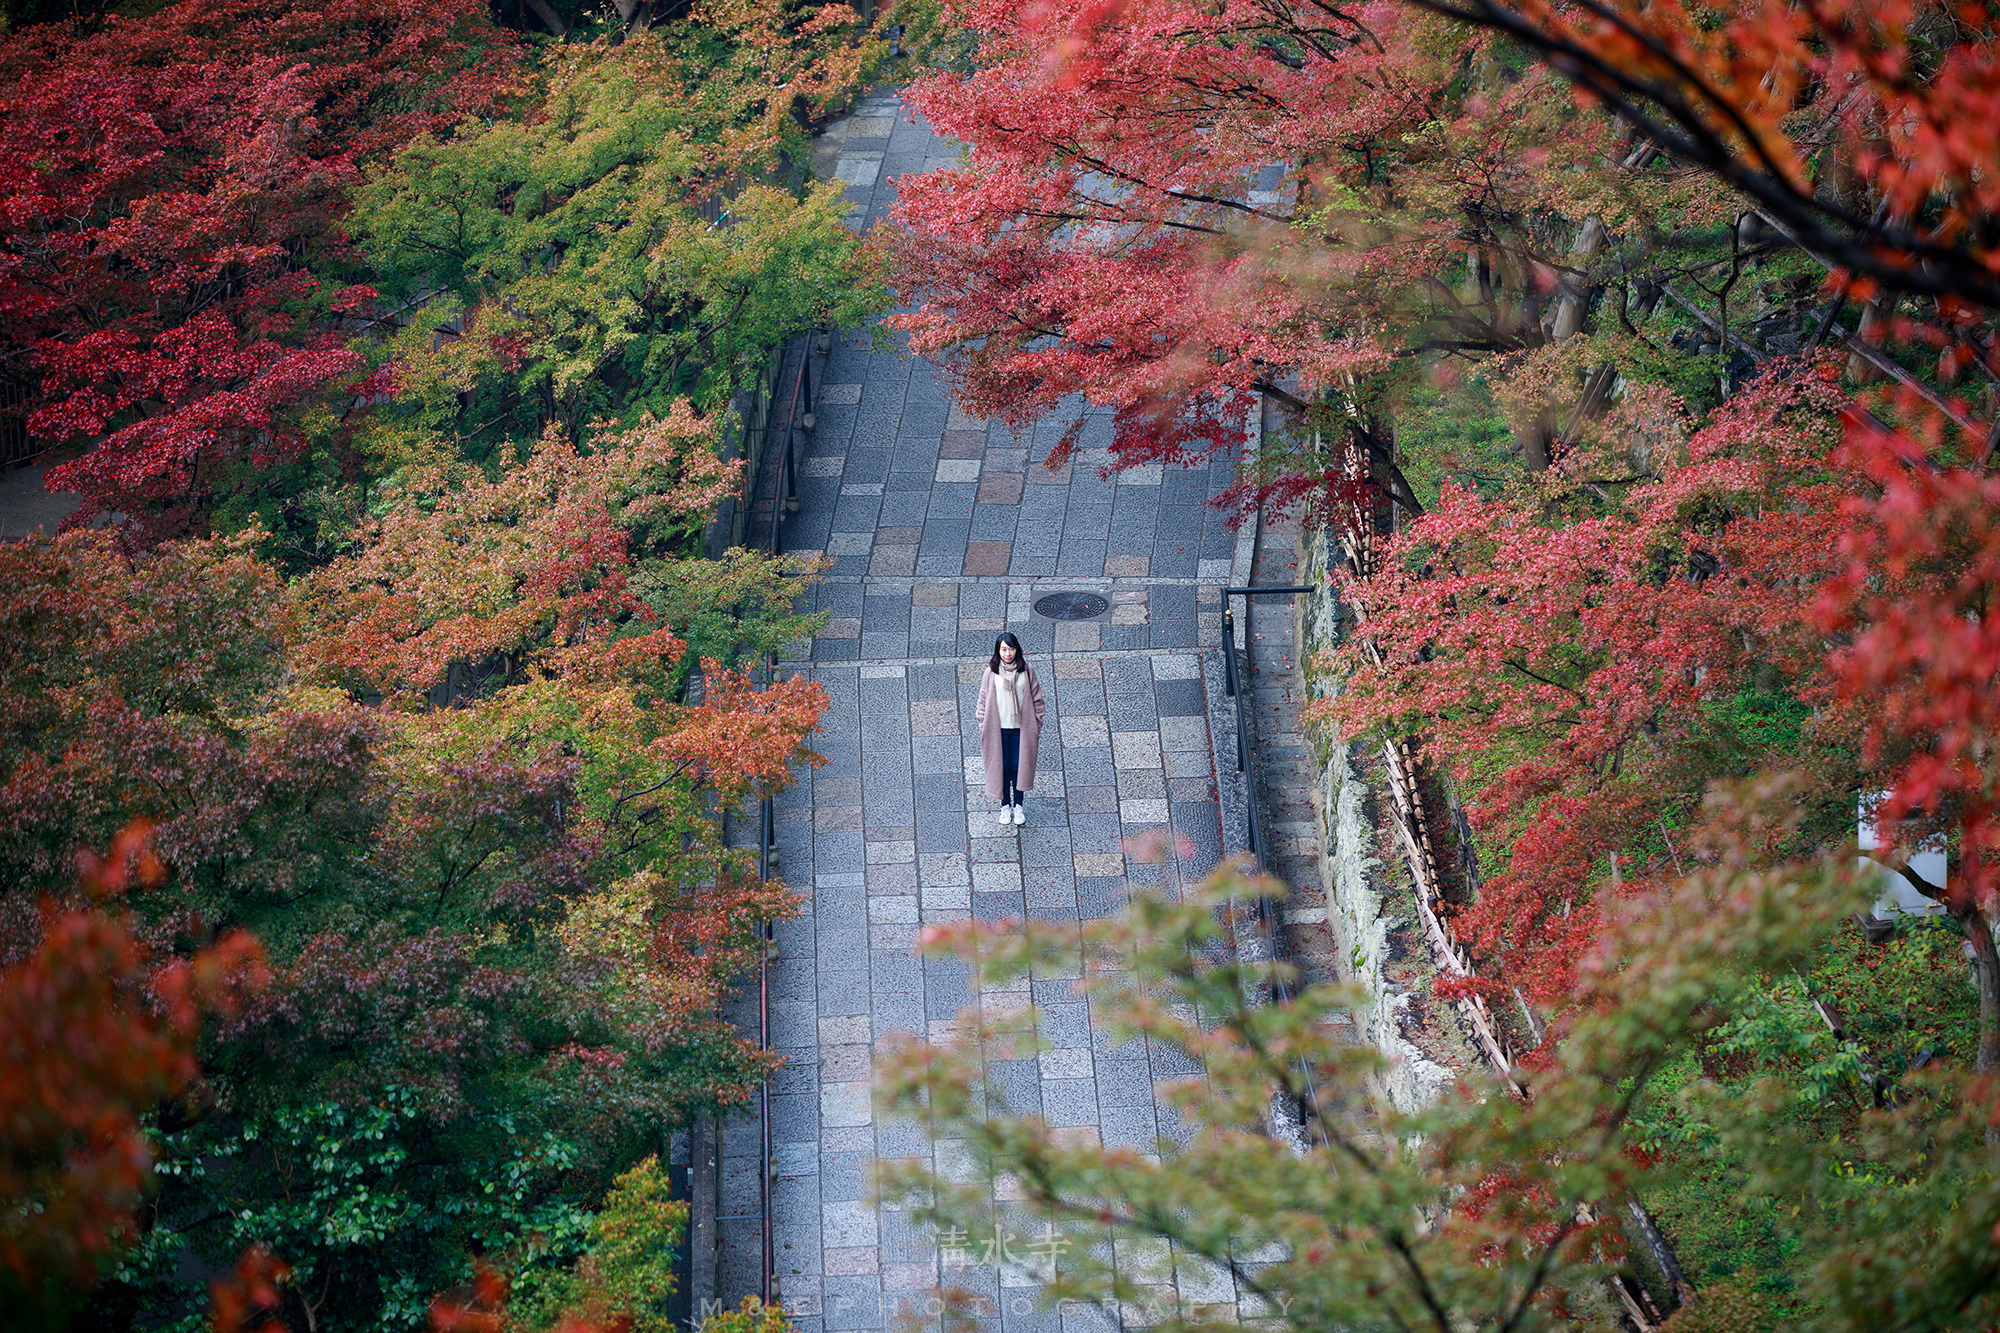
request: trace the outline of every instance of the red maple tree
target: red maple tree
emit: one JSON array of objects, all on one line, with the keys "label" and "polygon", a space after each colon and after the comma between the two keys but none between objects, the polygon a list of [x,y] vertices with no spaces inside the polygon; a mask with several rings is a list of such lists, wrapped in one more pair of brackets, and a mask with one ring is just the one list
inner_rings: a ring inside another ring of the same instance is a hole
[{"label": "red maple tree", "polygon": [[1372,143],[1398,144],[1423,128],[1450,63],[1412,58],[1429,25],[1390,2],[1287,13],[1260,4],[1149,0],[1131,4],[956,4],[952,17],[980,34],[985,58],[974,72],[920,78],[909,96],[935,127],[969,145],[964,167],[933,172],[901,186],[893,242],[915,352],[945,358],[967,409],[1021,427],[1083,398],[1117,412],[1112,448],[1117,463],[1188,462],[1238,445],[1255,394],[1277,392],[1280,376],[1310,392],[1382,366],[1386,347],[1354,324],[1329,329],[1329,307],[1314,289],[1360,283],[1370,261],[1404,267],[1403,241],[1380,248],[1331,244],[1308,256],[1278,244],[1288,227],[1364,183],[1355,150]]},{"label": "red maple tree", "polygon": [[1837,645],[1827,658],[1842,702],[1858,716],[1865,758],[1884,778],[1877,825],[1906,852],[1942,833],[1953,841],[1953,877],[1948,885],[1926,884],[1905,868],[1923,893],[1942,902],[1966,932],[1975,957],[1981,1016],[1980,1068],[2000,1068],[2000,949],[1996,949],[1994,918],[2000,911],[2000,622],[2000,479],[1980,467],[1942,467],[1908,435],[1884,433],[1876,422],[1853,419],[1841,457],[1871,483],[1866,492],[1843,502],[1838,568],[1819,590],[1815,622]]},{"label": "red maple tree", "polygon": [[[1696,719],[1751,673],[1775,668],[1815,710],[1813,728],[1858,750],[1858,768],[1820,775],[1832,806],[1845,805],[1855,780],[1886,790],[1881,829],[1903,852],[1940,833],[1952,839],[1951,885],[1921,884],[1963,926],[1975,957],[1981,1012],[1980,1067],[2000,1067],[2000,966],[1991,923],[2000,882],[2000,646],[1990,614],[2000,587],[2000,532],[1990,469],[2000,431],[1949,390],[1968,367],[1995,381],[1999,196],[1990,171],[2000,90],[1993,17],[1986,9],[1908,3],[1701,7],[1592,0],[1567,3],[1416,3],[1505,34],[1546,55],[1587,97],[1615,111],[1656,149],[1739,191],[1740,207],[1825,264],[1833,302],[1866,302],[1848,375],[1893,381],[1850,399],[1827,363],[1810,376],[1775,366],[1693,438],[1690,464],[1625,494],[1609,518],[1552,526],[1525,506],[1454,503],[1411,529],[1400,552],[1478,551],[1482,578],[1447,556],[1422,571],[1386,570],[1362,594],[1397,652],[1386,675],[1430,702],[1424,719],[1459,763],[1503,734],[1541,730],[1534,754],[1489,789],[1497,805],[1534,814],[1493,894],[1474,909],[1491,947],[1511,938],[1526,976],[1563,983],[1591,861],[1624,845],[1658,808],[1654,794],[1602,780],[1644,728],[1656,756],[1664,718]],[[1815,425],[1768,414],[1778,397],[1815,392]],[[1759,476],[1757,452],[1787,462]],[[1603,539],[1640,540],[1615,558]]]},{"label": "red maple tree", "polygon": [[[973,72],[918,79],[910,97],[934,124],[967,144],[965,163],[903,183],[891,234],[914,349],[943,362],[968,408],[1021,427],[1043,416],[1080,417],[1083,406],[1112,409],[1110,464],[1186,463],[1239,446],[1254,402],[1274,404],[1287,428],[1266,434],[1259,467],[1226,501],[1239,508],[1303,505],[1322,523],[1355,495],[1343,450],[1362,460],[1365,483],[1414,514],[1425,506],[1397,460],[1394,418],[1428,358],[1517,356],[1575,338],[1606,281],[1589,267],[1611,228],[1643,233],[1718,221],[1716,200],[1690,189],[1684,174],[1605,171],[1630,148],[1612,117],[1576,107],[1551,69],[1518,68],[1477,33],[1389,0],[1353,7],[1162,0],[1013,6],[967,2],[952,6],[953,19],[980,33],[982,60]],[[1518,429],[1530,468],[1547,467],[1554,427],[1534,412]],[[1596,396],[1564,386],[1548,407],[1592,411]],[[1082,437],[1078,419],[1053,459]]]},{"label": "red maple tree", "polygon": [[[1509,850],[1460,920],[1495,967],[1538,999],[1555,1003],[1575,989],[1577,962],[1598,928],[1596,894],[1607,856],[1659,841],[1655,826],[1697,805],[1704,785],[1730,762],[1729,708],[1775,675],[1805,703],[1824,710],[1815,733],[1832,745],[1852,738],[1853,710],[1839,707],[1821,639],[1800,593],[1839,574],[1848,505],[1863,493],[1861,478],[1829,465],[1839,438],[1837,364],[1821,362],[1772,370],[1689,437],[1685,462],[1626,492],[1616,510],[1587,517],[1555,514],[1534,497],[1484,499],[1449,485],[1435,508],[1385,544],[1369,577],[1346,576],[1346,595],[1364,611],[1364,636],[1339,651],[1346,686],[1313,712],[1348,733],[1383,725],[1424,737],[1430,754],[1479,794],[1471,816]],[[1627,869],[1627,890],[1645,886]]]},{"label": "red maple tree", "polygon": [[65,1283],[87,1288],[105,1257],[135,1235],[135,1213],[151,1182],[152,1154],[143,1125],[159,1106],[183,1095],[197,1076],[195,1040],[205,1014],[232,1012],[264,979],[261,951],[248,935],[236,931],[185,957],[164,956],[142,944],[120,899],[130,883],[156,883],[165,873],[142,822],[121,831],[104,857],[80,857],[80,902],[70,906],[43,900],[38,944],[0,969],[0,1051],[8,1070],[0,1094],[0,1264],[15,1289],[37,1297]]},{"label": "red maple tree", "polygon": [[117,510],[150,537],[186,531],[203,506],[299,451],[309,430],[325,431],[341,414],[339,385],[362,365],[342,344],[339,312],[353,300],[339,280],[349,244],[340,224],[346,192],[374,156],[501,99],[515,56],[482,4],[355,0],[299,8],[260,0],[189,0],[143,18],[111,17],[85,34],[57,24],[30,28],[0,42],[0,373],[27,391],[27,432],[50,445],[96,445],[51,471],[50,485],[82,494],[77,523]]}]

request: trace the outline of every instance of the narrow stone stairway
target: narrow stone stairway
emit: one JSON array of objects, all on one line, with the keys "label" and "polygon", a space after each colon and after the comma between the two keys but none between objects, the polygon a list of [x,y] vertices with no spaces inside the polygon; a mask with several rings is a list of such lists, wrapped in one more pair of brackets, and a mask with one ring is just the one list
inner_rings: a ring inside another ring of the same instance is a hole
[{"label": "narrow stone stairway", "polygon": [[[1343,980],[1335,939],[1328,927],[1320,829],[1314,802],[1324,768],[1306,733],[1302,713],[1309,696],[1304,683],[1296,598],[1249,598],[1248,643],[1253,734],[1259,757],[1256,795],[1265,843],[1264,868],[1287,886],[1281,955],[1298,967],[1305,985]],[[1292,585],[1302,581],[1303,562],[1297,517],[1265,517],[1252,563],[1251,585]]]}]

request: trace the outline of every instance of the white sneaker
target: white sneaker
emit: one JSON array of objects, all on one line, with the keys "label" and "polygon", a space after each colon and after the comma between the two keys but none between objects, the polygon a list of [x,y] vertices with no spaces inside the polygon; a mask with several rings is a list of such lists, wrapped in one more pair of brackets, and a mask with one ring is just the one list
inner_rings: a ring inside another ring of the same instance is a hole
[{"label": "white sneaker", "polygon": [[1025,825],[1026,822],[1024,806],[1021,804],[1015,804],[1012,808],[1013,812],[1012,821],[1014,825],[1018,826]]},{"label": "white sneaker", "polygon": [[1007,805],[1002,805],[999,810],[996,817],[998,827],[1003,831],[1011,829],[1012,825],[1012,808]]}]

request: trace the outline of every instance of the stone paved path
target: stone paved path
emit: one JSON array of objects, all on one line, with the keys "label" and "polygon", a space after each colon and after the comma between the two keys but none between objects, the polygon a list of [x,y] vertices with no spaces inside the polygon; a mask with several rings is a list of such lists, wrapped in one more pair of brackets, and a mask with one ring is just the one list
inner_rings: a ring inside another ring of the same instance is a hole
[{"label": "stone paved path", "polygon": [[[1078,459],[1057,473],[1040,465],[1062,424],[1026,440],[956,412],[938,371],[898,351],[873,352],[866,332],[841,340],[828,360],[787,549],[822,549],[836,561],[812,595],[831,623],[787,669],[823,683],[832,702],[815,747],[830,760],[779,801],[777,835],[784,881],[811,894],[807,913],[781,925],[772,982],[773,1043],[787,1058],[772,1101],[779,1292],[804,1332],[890,1328],[922,1316],[939,1279],[986,1296],[988,1326],[1006,1333],[1074,1333],[1106,1326],[1095,1310],[1041,1311],[1025,1274],[980,1264],[941,1274],[936,1246],[904,1214],[870,1202],[870,1169],[879,1158],[927,1158],[933,1147],[910,1127],[878,1124],[871,1108],[871,1063],[892,1032],[940,1033],[966,1005],[1036,1006],[1055,1053],[993,1072],[1013,1107],[1106,1143],[1150,1151],[1173,1126],[1156,1107],[1155,1082],[1197,1072],[1178,1051],[1110,1046],[1065,977],[1037,978],[1008,994],[973,997],[960,964],[922,960],[913,949],[923,923],[1030,916],[1061,922],[1105,916],[1127,900],[1127,886],[1202,874],[1221,857],[1221,830],[1198,647],[1218,641],[1220,596],[1237,538],[1204,500],[1227,484],[1227,464],[1196,472],[1141,469],[1100,479],[1110,421],[1090,420]],[[1025,829],[1001,828],[984,793],[973,710],[980,671],[1001,628],[1018,633],[1042,679],[1050,709]],[[825,151],[863,226],[883,216],[900,175],[952,160],[952,148],[882,95],[830,132]],[[755,1124],[731,1126],[724,1139],[725,1216],[755,1213],[755,1174],[728,1168],[755,1155]],[[756,1290],[758,1224],[724,1221],[723,1296]],[[1102,621],[1056,624],[1033,614],[1034,600],[1056,590],[1096,590],[1113,604]],[[1124,840],[1163,827],[1190,840],[1193,860],[1165,869],[1127,862]],[[1232,1287],[1182,1269],[1182,1299],[1235,1307]]]}]

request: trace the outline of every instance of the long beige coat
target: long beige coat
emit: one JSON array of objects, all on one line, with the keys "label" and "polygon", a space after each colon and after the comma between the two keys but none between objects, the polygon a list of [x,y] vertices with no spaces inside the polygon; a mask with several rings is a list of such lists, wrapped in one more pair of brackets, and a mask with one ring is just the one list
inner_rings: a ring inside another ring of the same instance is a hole
[{"label": "long beige coat", "polygon": [[[1001,731],[996,696],[997,678],[990,669],[984,672],[976,710],[976,719],[980,732],[987,796],[997,799],[1002,793]],[[1031,706],[1022,708],[1018,786],[1023,791],[1032,790],[1038,751],[1039,730],[1046,711],[1044,695],[1031,665],[1022,662],[1027,678],[1027,695]]]}]

